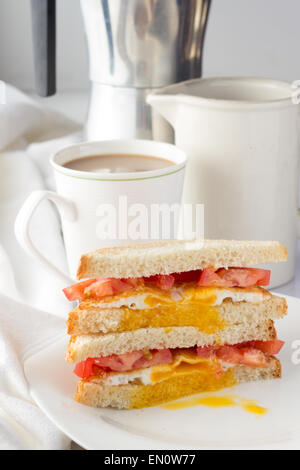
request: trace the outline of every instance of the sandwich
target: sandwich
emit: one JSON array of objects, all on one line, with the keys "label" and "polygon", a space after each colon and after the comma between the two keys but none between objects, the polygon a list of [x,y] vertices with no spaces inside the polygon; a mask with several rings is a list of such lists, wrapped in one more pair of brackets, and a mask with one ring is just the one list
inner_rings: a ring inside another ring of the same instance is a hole
[{"label": "sandwich", "polygon": [[65,360],[75,364],[74,372],[80,378],[75,398],[78,402],[95,407],[110,407],[125,409],[149,407],[201,392],[215,391],[244,382],[277,378],[281,377],[281,363],[276,357],[284,343],[277,338],[274,321],[283,317],[288,312],[285,299],[271,294],[265,288],[270,282],[270,270],[256,268],[259,264],[286,261],[288,252],[279,242],[263,241],[193,240],[189,241],[165,241],[121,247],[100,249],[82,256],[77,275],[79,282],[63,290],[67,298],[79,303],[69,315],[67,326],[70,339],[65,355]]}]

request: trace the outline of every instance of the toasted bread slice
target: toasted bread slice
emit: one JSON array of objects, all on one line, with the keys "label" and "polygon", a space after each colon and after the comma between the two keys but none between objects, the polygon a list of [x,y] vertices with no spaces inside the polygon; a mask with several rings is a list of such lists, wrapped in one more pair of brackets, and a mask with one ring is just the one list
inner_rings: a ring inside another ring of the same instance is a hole
[{"label": "toasted bread slice", "polygon": [[284,261],[287,259],[287,250],[281,243],[273,241],[242,241],[220,240],[174,240],[141,244],[96,250],[82,256],[77,274],[78,279],[97,277],[105,277],[124,278],[148,276],[158,274],[167,274],[205,268],[211,266],[216,268],[233,266],[240,267],[254,266],[259,264]]},{"label": "toasted bread slice", "polygon": [[108,386],[90,381],[81,380],[78,384],[75,399],[79,402],[86,405],[96,407],[111,407],[121,409],[143,408],[156,405],[197,393],[214,391],[240,383],[261,380],[273,379],[281,377],[281,365],[279,360],[270,355],[267,368],[262,368],[237,365],[229,369],[220,376],[214,374],[210,377],[204,376],[200,373],[196,371],[190,374],[177,376],[176,375],[168,379],[153,385],[146,385],[132,384],[112,386]]},{"label": "toasted bread slice", "polygon": [[231,325],[242,325],[249,326],[269,319],[274,320],[283,317],[287,311],[286,299],[275,296],[258,303],[237,302],[227,299],[219,306],[211,306],[203,304],[187,304],[167,305],[141,310],[124,307],[120,308],[100,308],[95,301],[84,301],[69,314],[67,323],[69,335],[78,335],[132,331],[142,328],[155,327],[195,326],[201,331],[209,334],[218,332]]},{"label": "toasted bread slice", "polygon": [[224,328],[223,330],[213,334],[208,334],[201,332],[198,328],[190,326],[182,327],[154,328],[142,328],[137,330],[118,333],[98,334],[93,335],[71,336],[65,355],[66,362],[79,362],[91,357],[107,356],[113,354],[122,354],[138,350],[173,348],[187,348],[195,346],[216,345],[235,344],[246,341],[255,340],[260,340],[264,341],[276,339],[276,332],[272,319],[255,324],[243,325],[235,325]]}]

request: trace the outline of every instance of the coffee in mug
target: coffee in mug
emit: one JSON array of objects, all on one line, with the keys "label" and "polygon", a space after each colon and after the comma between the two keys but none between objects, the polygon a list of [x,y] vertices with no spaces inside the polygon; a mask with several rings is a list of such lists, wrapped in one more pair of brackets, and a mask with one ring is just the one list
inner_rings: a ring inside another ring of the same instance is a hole
[{"label": "coffee in mug", "polygon": [[64,164],[64,167],[74,170],[101,173],[121,173],[125,172],[128,173],[154,170],[161,169],[174,165],[175,163],[167,159],[159,157],[145,155],[125,154],[100,154],[96,155],[90,155],[74,159]]}]

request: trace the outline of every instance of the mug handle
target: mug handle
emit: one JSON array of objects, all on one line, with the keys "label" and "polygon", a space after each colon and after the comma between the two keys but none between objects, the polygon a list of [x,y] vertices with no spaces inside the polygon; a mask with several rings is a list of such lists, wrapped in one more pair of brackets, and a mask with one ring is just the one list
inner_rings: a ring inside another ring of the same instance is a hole
[{"label": "mug handle", "polygon": [[64,283],[73,283],[74,281],[70,276],[66,274],[49,261],[36,247],[33,243],[30,236],[30,226],[32,217],[35,211],[42,201],[49,200],[53,202],[57,208],[61,218],[70,221],[75,221],[77,215],[75,206],[73,202],[61,196],[54,192],[45,190],[38,190],[31,193],[29,197],[25,201],[17,215],[15,222],[15,234],[18,241],[22,248],[30,255],[38,260],[43,266],[62,279]]}]

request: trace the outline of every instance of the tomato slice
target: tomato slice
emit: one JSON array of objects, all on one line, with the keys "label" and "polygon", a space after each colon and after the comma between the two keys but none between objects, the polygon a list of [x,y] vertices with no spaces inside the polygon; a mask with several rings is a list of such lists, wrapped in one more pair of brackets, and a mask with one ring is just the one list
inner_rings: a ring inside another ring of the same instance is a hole
[{"label": "tomato slice", "polygon": [[223,281],[217,274],[215,269],[210,267],[206,268],[202,271],[198,280],[198,286],[208,287],[217,286],[227,286],[227,285],[226,281]]},{"label": "tomato slice", "polygon": [[185,272],[178,273],[174,273],[172,274],[175,279],[175,282],[191,282],[198,281],[199,278],[202,271],[202,270],[198,269],[200,270],[193,270]]},{"label": "tomato slice", "polygon": [[99,367],[104,367],[114,371],[127,371],[132,370],[135,363],[145,355],[144,351],[140,350],[141,351],[136,351],[119,355],[113,355],[96,358],[93,359],[95,365]]},{"label": "tomato slice", "polygon": [[92,279],[88,279],[88,280],[77,283],[64,289],[63,290],[64,293],[67,299],[71,301],[80,300],[84,297],[84,290],[92,284],[102,279],[103,278],[94,278]]},{"label": "tomato slice", "polygon": [[243,354],[237,347],[228,345],[226,345],[219,348],[216,353],[217,358],[222,360],[222,361],[234,364],[241,364],[243,361]]},{"label": "tomato slice", "polygon": [[127,285],[133,287],[131,288],[135,288],[142,284],[143,284],[143,280],[140,278],[130,278],[126,279],[121,279],[123,283],[124,282],[126,281]]},{"label": "tomato slice", "polygon": [[278,354],[284,345],[285,343],[284,341],[276,340],[267,341],[263,341],[255,340],[257,341],[252,341],[241,343],[239,346],[244,348],[251,347],[259,350],[265,353],[272,355]]},{"label": "tomato slice", "polygon": [[129,279],[103,278],[93,278],[73,285],[64,289],[63,291],[66,296],[68,300],[72,301],[77,300],[82,300],[88,296],[99,298],[99,299],[107,296],[111,296],[122,292],[135,289],[135,288],[144,281],[135,278]]},{"label": "tomato slice", "polygon": [[135,282],[123,279],[107,278],[93,284],[86,288],[85,294],[91,294],[96,297],[99,298],[110,296],[124,292],[129,290],[133,290],[135,287]]},{"label": "tomato slice", "polygon": [[163,290],[167,290],[172,288],[174,284],[175,280],[174,276],[172,275],[159,275],[157,276],[157,280],[156,282],[157,286]]},{"label": "tomato slice", "polygon": [[74,373],[81,378],[86,379],[94,375],[98,375],[104,371],[110,371],[123,372],[170,363],[174,360],[171,351],[167,349],[144,351],[141,350],[119,355],[113,355],[95,358],[89,358],[85,361],[80,362],[75,366]]},{"label": "tomato slice", "polygon": [[174,286],[174,282],[192,282],[198,280],[202,270],[194,270],[185,272],[178,273],[174,273],[167,275],[155,275],[143,278],[147,282],[152,282],[157,284],[157,286],[163,289],[168,289]]},{"label": "tomato slice", "polygon": [[267,354],[273,355],[279,353],[285,342],[278,340],[274,340],[272,341],[252,341],[241,343],[235,345],[215,346],[206,346],[197,348],[197,353],[198,357],[206,358],[211,360],[218,359],[228,363],[248,365],[254,367],[266,367],[268,360]]},{"label": "tomato slice", "polygon": [[81,378],[86,379],[94,375],[94,361],[92,358],[88,358],[87,360],[77,363],[75,367],[74,372],[77,376]]},{"label": "tomato slice", "polygon": [[233,364],[241,364],[250,366],[255,367],[266,367],[267,363],[267,359],[263,352],[254,348],[240,348],[233,346],[222,346],[217,353],[217,358],[225,362]]},{"label": "tomato slice", "polygon": [[112,284],[111,279],[104,279],[99,281],[92,284],[85,289],[84,294],[87,295],[87,294],[100,298],[107,296],[110,296],[114,294],[114,290]]},{"label": "tomato slice", "polygon": [[270,271],[256,268],[238,268],[232,267],[227,269],[223,268],[217,269],[210,267],[203,270],[195,270],[181,273],[177,273],[166,275],[157,275],[141,278],[120,279],[112,278],[95,278],[80,282],[66,288],[62,290],[69,301],[82,300],[87,296],[91,296],[100,299],[107,296],[110,296],[134,289],[145,282],[155,283],[157,287],[163,290],[168,290],[172,288],[175,282],[192,282],[197,281],[198,286],[212,287],[210,286],[227,287],[241,287],[264,286],[268,285],[270,280]]},{"label": "tomato slice", "polygon": [[198,285],[208,287],[214,286],[223,287],[243,287],[266,286],[270,283],[270,270],[267,270],[255,268],[240,268],[232,267],[227,269],[221,268],[216,270],[210,267],[203,270],[198,281]]},{"label": "tomato slice", "polygon": [[262,368],[267,367],[267,358],[263,352],[257,349],[253,348],[243,348],[239,350],[242,355],[242,358],[241,363],[252,367],[260,367]]},{"label": "tomato slice", "polygon": [[234,285],[241,287],[250,287],[254,285],[267,286],[270,281],[270,270],[267,270],[255,268],[238,268],[237,267],[226,269],[222,268],[217,271],[218,276]]},{"label": "tomato slice", "polygon": [[171,289],[174,285],[175,279],[174,275],[170,274],[172,275],[155,275],[143,278],[146,282],[155,283],[160,289],[165,290]]},{"label": "tomato slice", "polygon": [[206,359],[216,359],[217,357],[217,351],[218,351],[220,347],[218,346],[201,346],[197,348],[197,356]]},{"label": "tomato slice", "polygon": [[134,369],[136,369],[150,367],[157,365],[161,365],[171,363],[173,360],[172,352],[167,348],[163,349],[157,350],[152,350],[148,353],[142,358],[138,359],[134,364]]}]

